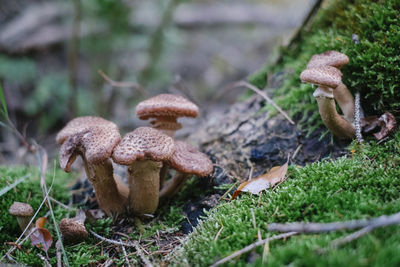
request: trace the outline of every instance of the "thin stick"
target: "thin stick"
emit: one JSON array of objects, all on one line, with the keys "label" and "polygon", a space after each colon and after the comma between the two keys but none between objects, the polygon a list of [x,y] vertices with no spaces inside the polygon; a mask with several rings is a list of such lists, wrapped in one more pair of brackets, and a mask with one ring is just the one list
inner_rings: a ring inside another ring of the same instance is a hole
[{"label": "thin stick", "polygon": [[49,195],[49,199],[53,202],[68,210],[72,211],[76,211],[78,209],[70,207],[64,204],[50,196]]},{"label": "thin stick", "polygon": [[301,149],[302,148],[302,144],[300,144],[296,149],[291,158],[292,162],[293,161]]},{"label": "thin stick", "polygon": [[269,231],[288,232],[311,233],[329,232],[332,231],[354,229],[368,227],[372,227],[374,228],[387,226],[396,224],[400,224],[400,212],[387,216],[385,215],[379,217],[367,220],[354,220],[341,222],[323,223],[307,223],[299,222],[283,224],[276,223],[272,223],[267,226]]},{"label": "thin stick", "polygon": [[244,249],[239,250],[228,256],[216,262],[209,267],[213,267],[218,266],[231,260],[239,256],[252,250],[258,246],[262,245],[266,243],[274,240],[283,239],[298,234],[295,232],[291,232],[282,234],[270,237],[260,241],[258,241],[250,245],[243,248]]},{"label": "thin stick", "polygon": [[91,230],[88,231],[95,236],[97,238],[108,243],[121,246],[136,247],[136,242],[132,243],[124,243],[114,240],[103,237]]},{"label": "thin stick", "polygon": [[56,253],[57,263],[57,267],[62,267],[62,255],[60,254],[62,254],[61,250],[60,241],[59,239],[56,243]]},{"label": "thin stick", "polygon": [[[129,258],[128,258],[126,250],[124,245],[121,245],[121,248],[123,252],[124,256],[126,262],[128,267],[129,267],[131,266],[129,260]],[[122,244],[121,238],[120,241]]]},{"label": "thin stick", "polygon": [[28,174],[20,178],[15,181],[10,185],[9,185],[6,187],[0,190],[0,196],[4,195],[6,193],[10,190],[14,188],[20,183],[27,179],[28,177],[32,177],[30,176],[32,175]]},{"label": "thin stick", "polygon": [[250,89],[255,92],[261,96],[270,104],[282,114],[291,124],[295,125],[295,122],[278,106],[272,99],[268,97],[269,96],[253,85],[245,81],[239,81],[232,86],[234,87],[238,87],[242,86]]},{"label": "thin stick", "polygon": [[112,79],[101,70],[99,69],[98,71],[99,75],[113,87],[126,88],[134,88],[141,92],[144,96],[145,94],[142,87],[141,88],[140,84],[133,82],[124,82],[116,81]]},{"label": "thin stick", "polygon": [[37,253],[38,257],[44,262],[44,266],[49,267],[51,267],[50,263],[48,261],[44,256],[39,253]]},{"label": "thin stick", "polygon": [[135,246],[137,253],[137,255],[140,257],[144,264],[144,266],[149,267],[153,267],[153,266],[147,258],[145,258],[142,252],[142,250],[137,242],[136,244],[135,242]]},{"label": "thin stick", "polygon": [[332,242],[330,246],[331,248],[335,248],[351,242],[367,234],[377,227],[367,226],[353,233],[342,238],[336,239],[333,241]]}]

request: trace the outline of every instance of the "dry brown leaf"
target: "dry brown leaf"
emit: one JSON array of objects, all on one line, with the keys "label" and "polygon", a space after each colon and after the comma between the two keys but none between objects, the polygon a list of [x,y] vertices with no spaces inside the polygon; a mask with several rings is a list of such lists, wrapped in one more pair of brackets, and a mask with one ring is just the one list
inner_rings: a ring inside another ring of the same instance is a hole
[{"label": "dry brown leaf", "polygon": [[377,140],[381,140],[394,132],[396,125],[396,120],[394,116],[390,113],[386,111],[381,117],[373,116],[362,118],[360,120],[361,126],[364,133],[373,133],[373,134]]},{"label": "dry brown leaf", "polygon": [[46,217],[42,217],[36,220],[35,227],[30,235],[31,244],[43,250],[47,253],[48,249],[51,247],[53,241],[52,236],[48,230],[44,228],[43,228],[46,221]]},{"label": "dry brown leaf", "polygon": [[245,182],[241,184],[233,194],[231,199],[235,199],[241,192],[249,192],[253,194],[257,194],[262,191],[270,188],[284,181],[285,179],[288,168],[288,161],[284,165],[271,168],[270,171],[260,176]]}]

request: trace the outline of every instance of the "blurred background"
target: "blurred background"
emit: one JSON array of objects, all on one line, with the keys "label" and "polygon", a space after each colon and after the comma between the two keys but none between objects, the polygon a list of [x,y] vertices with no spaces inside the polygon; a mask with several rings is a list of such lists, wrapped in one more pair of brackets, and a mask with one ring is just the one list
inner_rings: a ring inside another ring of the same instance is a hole
[{"label": "blurred background", "polygon": [[[10,119],[18,130],[28,141],[32,138],[47,149],[50,155],[54,155],[57,150],[55,135],[71,118],[84,115],[102,116],[119,124],[122,134],[146,123],[135,118],[134,109],[137,103],[146,98],[162,93],[181,94],[199,105],[202,114],[198,120],[183,120],[184,128],[176,134],[180,137],[188,134],[213,112],[221,112],[243,95],[243,89],[226,89],[230,83],[245,78],[273,59],[279,46],[285,45],[301,24],[316,1],[312,0],[254,0],[250,1],[228,0],[211,1],[183,0],[150,0],[144,1],[102,0],[92,1],[70,0],[0,0],[0,83],[3,89]],[[1,164],[22,163],[27,150],[13,133],[1,127]]]}]

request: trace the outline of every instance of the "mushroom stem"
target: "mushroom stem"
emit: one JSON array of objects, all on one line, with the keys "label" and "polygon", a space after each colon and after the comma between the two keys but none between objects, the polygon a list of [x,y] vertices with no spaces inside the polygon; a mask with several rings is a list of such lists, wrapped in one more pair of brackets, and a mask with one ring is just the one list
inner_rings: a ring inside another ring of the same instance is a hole
[{"label": "mushroom stem", "polygon": [[162,167],[162,162],[155,161],[149,160],[139,160],[141,161],[136,161],[131,164],[128,169],[128,182],[130,191],[129,198],[130,207],[134,213],[139,214],[151,214],[155,212],[158,206],[159,197],[160,179],[160,171]]},{"label": "mushroom stem", "polygon": [[25,230],[25,236],[28,235],[33,227],[32,223],[31,226],[30,224],[28,229],[26,232],[25,229],[27,228],[30,221],[32,217],[30,216],[25,217],[19,216],[17,216],[17,221],[20,228],[23,233]]},{"label": "mushroom stem", "polygon": [[318,105],[320,114],[323,122],[330,131],[336,136],[341,139],[351,139],[355,138],[355,128],[353,124],[352,124],[342,116],[337,113],[335,101],[331,95],[332,93],[332,89],[323,86],[319,86],[314,93],[314,97],[316,98]]},{"label": "mushroom stem", "polygon": [[348,89],[345,84],[342,83],[338,86],[333,91],[333,93],[334,97],[343,113],[345,118],[346,119],[350,122],[354,122],[354,113],[355,111],[354,98],[353,96]]},{"label": "mushroom stem", "polygon": [[174,138],[175,132],[183,127],[182,126],[178,121],[177,123],[177,117],[171,116],[158,116],[153,120],[149,123],[153,126],[152,127],[171,137],[172,138]]},{"label": "mushroom stem", "polygon": [[93,163],[89,164],[86,159],[82,153],[82,156],[87,177],[94,189],[97,200],[101,209],[109,216],[115,213],[120,213],[124,211],[124,205],[127,199],[123,197],[123,194],[120,194],[118,188],[117,183],[114,179],[113,174],[113,167],[111,161],[108,159],[101,163],[95,164]]},{"label": "mushroom stem", "polygon": [[190,175],[183,173],[177,172],[175,176],[167,182],[160,192],[160,201],[164,200],[165,198],[169,198],[176,194],[183,186],[189,177]]},{"label": "mushroom stem", "polygon": [[161,190],[164,186],[165,180],[165,178],[168,172],[169,168],[168,164],[164,163],[163,164],[163,165],[160,171],[160,188]]}]

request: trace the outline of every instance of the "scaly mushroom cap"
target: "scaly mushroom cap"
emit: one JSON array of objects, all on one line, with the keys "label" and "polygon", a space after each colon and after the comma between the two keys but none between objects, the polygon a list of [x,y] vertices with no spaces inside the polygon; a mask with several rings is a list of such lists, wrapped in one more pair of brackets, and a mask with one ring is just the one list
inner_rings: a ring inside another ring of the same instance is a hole
[{"label": "scaly mushroom cap", "polygon": [[84,240],[88,237],[88,233],[83,223],[80,222],[73,219],[72,219],[65,218],[60,221],[59,227],[64,239],[67,243],[78,243]]},{"label": "scaly mushroom cap", "polygon": [[340,70],[334,67],[328,66],[320,66],[322,67],[317,67],[309,69],[304,70],[300,75],[300,79],[304,82],[307,82],[321,86],[328,87],[334,89],[341,83],[342,74]]},{"label": "scaly mushroom cap", "polygon": [[161,94],[154,97],[148,99],[138,104],[136,108],[136,115],[142,120],[144,120],[155,117],[197,117],[199,112],[199,108],[195,104],[183,97],[178,95],[168,94]]},{"label": "scaly mushroom cap", "polygon": [[146,160],[163,161],[169,159],[173,154],[175,150],[175,147],[173,139],[157,130],[149,127],[140,127],[125,135],[119,144],[115,148],[112,155],[113,160],[117,163],[125,165],[130,165],[137,160]]},{"label": "scaly mushroom cap", "polygon": [[9,213],[12,215],[21,217],[25,217],[32,216],[34,212],[33,209],[30,204],[19,202],[14,202],[9,209]]},{"label": "scaly mushroom cap", "polygon": [[341,67],[349,62],[349,58],[344,54],[337,51],[328,51],[321,54],[317,54],[312,56],[312,57],[307,65],[307,68],[313,68],[323,66],[330,66],[338,68],[342,68]]},{"label": "scaly mushroom cap", "polygon": [[80,117],[72,120],[60,131],[56,138],[58,143],[62,144],[60,151],[60,164],[61,168],[68,172],[71,165],[74,161],[78,152],[84,153],[84,155],[88,163],[99,163],[110,157],[114,148],[121,139],[118,127],[113,123],[99,117],[86,116],[88,117]]},{"label": "scaly mushroom cap", "polygon": [[175,144],[176,149],[171,159],[169,159],[168,164],[178,171],[183,173],[196,175],[200,177],[206,176],[210,174],[213,169],[213,165],[211,161],[207,155],[197,150],[196,148],[189,144],[181,141],[176,141]]}]

